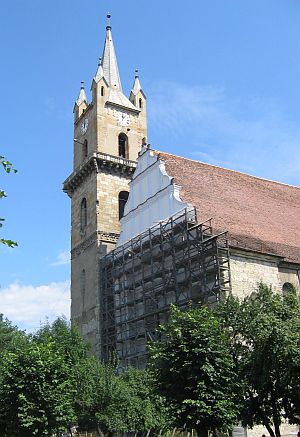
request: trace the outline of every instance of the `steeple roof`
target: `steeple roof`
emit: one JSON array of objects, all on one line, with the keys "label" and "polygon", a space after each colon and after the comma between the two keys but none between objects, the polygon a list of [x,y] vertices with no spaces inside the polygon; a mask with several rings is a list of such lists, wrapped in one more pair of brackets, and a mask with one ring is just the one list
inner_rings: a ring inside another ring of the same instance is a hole
[{"label": "steeple roof", "polygon": [[102,61],[100,57],[99,60],[97,71],[94,77],[95,82],[97,83],[104,77],[104,73],[101,61]]},{"label": "steeple roof", "polygon": [[84,88],[84,83],[82,80],[81,85],[81,87],[79,95],[76,101],[76,103],[79,107],[83,102],[87,102],[87,99],[86,94]]},{"label": "steeple roof", "polygon": [[108,20],[108,24],[106,28],[106,36],[104,45],[103,56],[99,60],[97,71],[94,77],[94,80],[97,84],[103,77],[109,87],[107,97],[107,102],[130,109],[134,111],[139,111],[123,93],[121,83],[114,46],[112,38],[111,28],[110,23],[110,14],[107,15]]},{"label": "steeple roof", "polygon": [[132,90],[131,92],[135,95],[136,95],[142,90],[141,85],[139,79],[138,70],[135,70],[135,78]]},{"label": "steeple roof", "polygon": [[105,42],[102,59],[102,65],[104,76],[108,84],[112,87],[121,91],[122,92],[121,80],[120,79],[116,56],[112,36],[110,22],[110,14],[107,15],[108,20],[108,24],[106,28],[106,37]]}]

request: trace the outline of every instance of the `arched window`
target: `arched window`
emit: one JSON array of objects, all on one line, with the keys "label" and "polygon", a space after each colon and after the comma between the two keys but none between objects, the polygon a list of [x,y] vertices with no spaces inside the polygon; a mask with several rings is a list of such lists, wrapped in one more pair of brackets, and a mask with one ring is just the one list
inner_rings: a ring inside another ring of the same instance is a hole
[{"label": "arched window", "polygon": [[118,152],[119,156],[124,158],[128,159],[128,140],[127,136],[123,133],[121,133],[118,138]]},{"label": "arched window", "polygon": [[124,211],[127,200],[128,200],[129,192],[125,191],[121,191],[119,194],[119,221],[124,215]]},{"label": "arched window", "polygon": [[282,287],[282,290],[283,294],[284,294],[294,291],[294,287],[291,283],[287,282],[285,282]]},{"label": "arched window", "polygon": [[86,272],[84,268],[81,272],[80,277],[80,290],[82,298],[82,305],[84,309],[85,304],[85,300],[86,282]]},{"label": "arched window", "polygon": [[88,142],[85,138],[82,148],[83,161],[87,156],[88,154]]},{"label": "arched window", "polygon": [[142,109],[143,107],[143,102],[141,97],[139,100],[139,108]]},{"label": "arched window", "polygon": [[86,198],[83,198],[81,202],[80,215],[80,228],[82,232],[86,227],[87,225],[87,203]]},{"label": "arched window", "polygon": [[105,95],[104,86],[101,86],[101,96],[103,97]]}]

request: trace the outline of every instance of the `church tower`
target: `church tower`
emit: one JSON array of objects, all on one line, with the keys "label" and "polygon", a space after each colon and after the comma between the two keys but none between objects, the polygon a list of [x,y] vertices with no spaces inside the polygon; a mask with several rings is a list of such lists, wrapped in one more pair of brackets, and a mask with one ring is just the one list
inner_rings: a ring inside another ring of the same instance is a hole
[{"label": "church tower", "polygon": [[129,99],[123,93],[112,36],[110,21],[109,14],[103,53],[91,86],[92,99],[89,104],[82,81],[80,92],[74,107],[74,156],[73,171],[64,183],[63,189],[71,199],[71,322],[76,322],[85,338],[91,343],[93,352],[99,357],[101,353],[101,340],[100,299],[99,292],[101,279],[99,275],[99,258],[114,248],[120,232],[119,220],[123,215],[124,207],[128,197],[128,184],[136,165],[135,161],[142,144],[147,136],[146,117],[146,98],[141,87],[137,70]]}]

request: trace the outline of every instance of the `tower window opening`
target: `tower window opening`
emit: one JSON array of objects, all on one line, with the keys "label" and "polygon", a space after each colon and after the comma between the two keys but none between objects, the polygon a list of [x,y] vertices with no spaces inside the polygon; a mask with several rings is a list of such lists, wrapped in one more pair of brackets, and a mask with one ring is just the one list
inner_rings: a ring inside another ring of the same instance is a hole
[{"label": "tower window opening", "polygon": [[86,198],[83,198],[81,202],[80,215],[80,227],[81,231],[85,230],[85,229],[87,225],[87,203]]},{"label": "tower window opening", "polygon": [[143,102],[141,98],[139,100],[139,108],[142,109],[143,107]]},{"label": "tower window opening", "polygon": [[82,297],[82,305],[84,309],[85,304],[85,300],[86,282],[86,272],[84,268],[81,272],[80,279],[80,289]]},{"label": "tower window opening", "polygon": [[85,159],[88,155],[88,142],[85,138],[83,145],[82,151],[83,159]]},{"label": "tower window opening", "polygon": [[104,94],[104,86],[101,86],[101,95],[103,98]]},{"label": "tower window opening", "polygon": [[124,211],[127,200],[128,200],[129,192],[125,191],[121,191],[119,194],[119,221],[124,215]]},{"label": "tower window opening", "polygon": [[128,153],[128,137],[123,133],[121,133],[118,138],[118,151],[119,157],[121,157],[127,159],[128,159],[129,154]]}]

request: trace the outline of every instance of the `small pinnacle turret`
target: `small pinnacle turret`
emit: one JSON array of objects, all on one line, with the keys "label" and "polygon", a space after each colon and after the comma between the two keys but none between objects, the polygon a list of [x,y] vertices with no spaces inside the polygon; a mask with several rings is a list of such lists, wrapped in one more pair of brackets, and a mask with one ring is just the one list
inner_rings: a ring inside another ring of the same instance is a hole
[{"label": "small pinnacle turret", "polygon": [[136,95],[142,90],[141,85],[139,79],[138,69],[136,69],[135,72],[135,78],[134,83],[132,88],[132,92],[135,96]]},{"label": "small pinnacle turret", "polygon": [[84,83],[83,80],[81,83],[81,87],[79,95],[76,101],[77,106],[79,106],[83,103],[86,102],[87,104],[87,99],[84,87]]},{"label": "small pinnacle turret", "polygon": [[146,97],[142,89],[139,78],[139,73],[137,68],[135,71],[135,77],[132,89],[130,93],[130,95],[129,99],[131,103],[146,115],[145,113],[146,109]]},{"label": "small pinnacle turret", "polygon": [[96,74],[94,78],[95,82],[98,83],[104,76],[104,74],[102,64],[102,59],[100,56],[98,66]]}]

